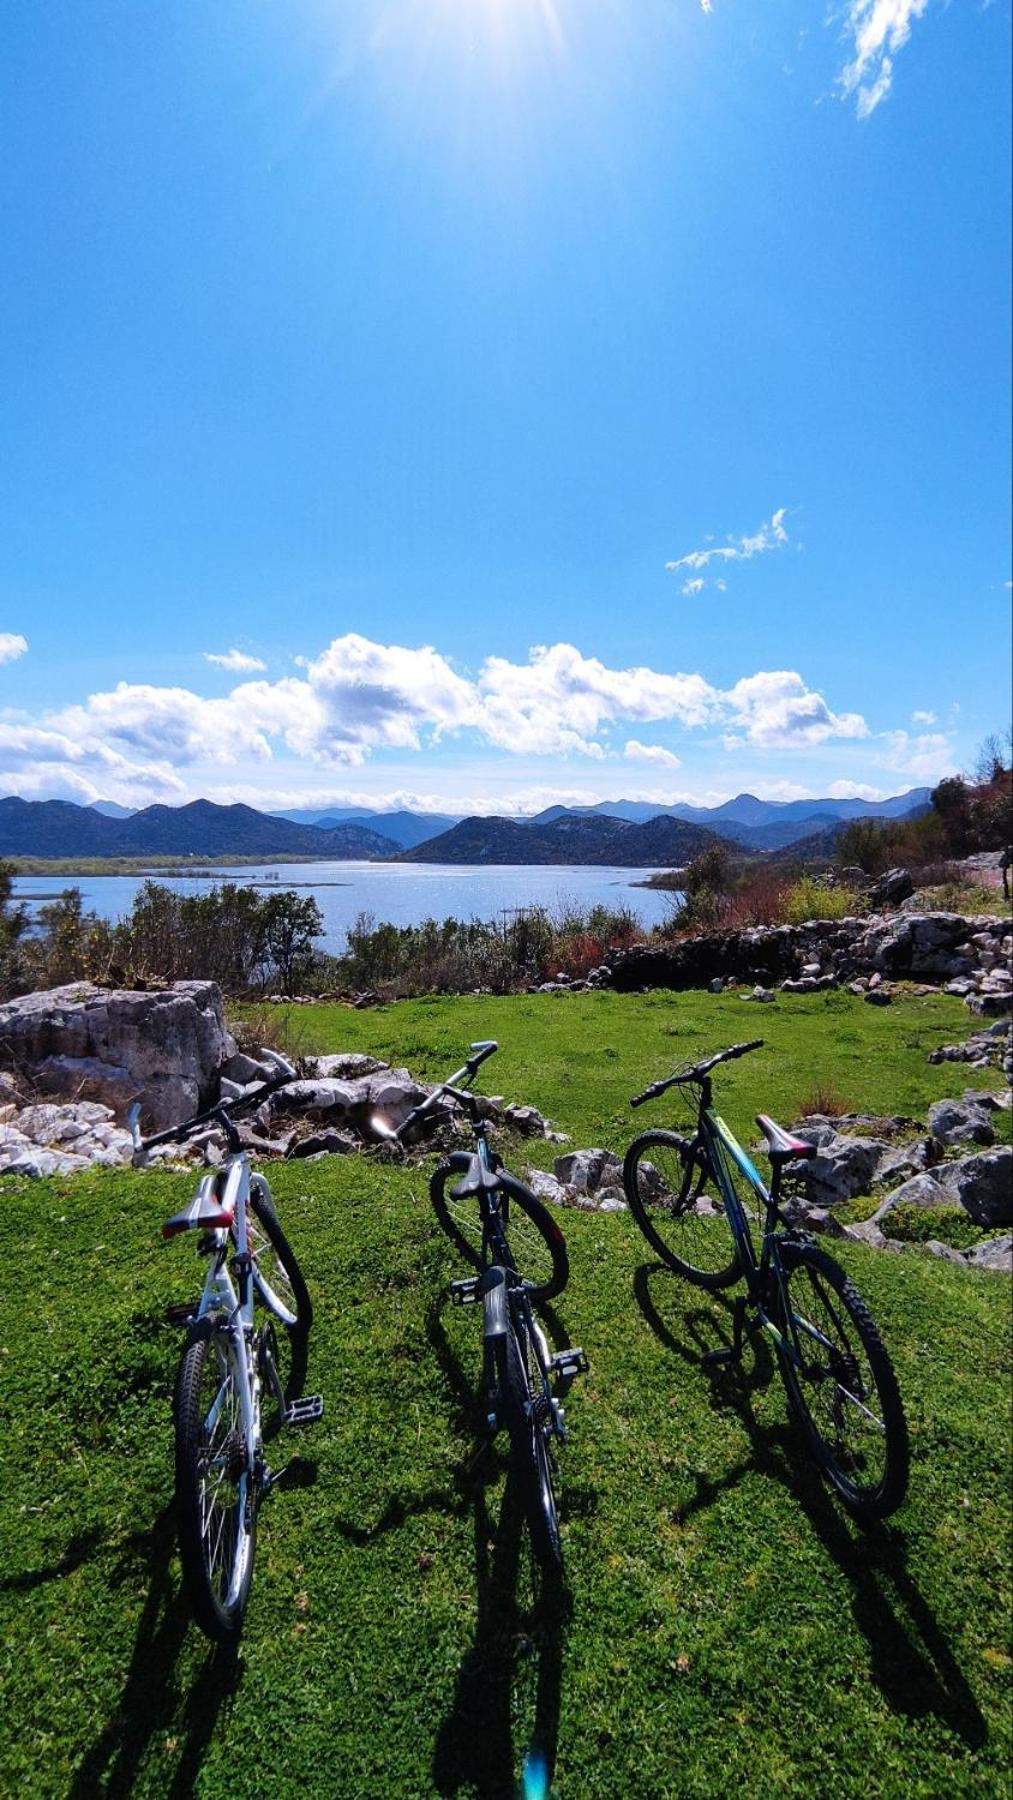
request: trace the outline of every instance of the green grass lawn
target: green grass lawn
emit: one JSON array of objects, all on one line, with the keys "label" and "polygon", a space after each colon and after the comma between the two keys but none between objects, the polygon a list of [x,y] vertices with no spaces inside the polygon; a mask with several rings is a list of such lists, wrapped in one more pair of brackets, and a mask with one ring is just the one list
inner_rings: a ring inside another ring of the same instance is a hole
[{"label": "green grass lawn", "polygon": [[[3,1485],[0,1500],[0,1793],[509,1797],[532,1746],[554,1758],[553,1792],[579,1800],[688,1795],[1007,1795],[1010,1741],[1009,1284],[1001,1277],[942,1264],[915,1250],[893,1257],[846,1245],[843,1258],[867,1295],[896,1362],[913,1436],[912,1492],[894,1522],[867,1536],[854,1527],[801,1461],[777,1376],[762,1348],[717,1388],[699,1367],[700,1352],[728,1333],[727,1308],[656,1268],[628,1217],[566,1213],[572,1281],[549,1317],[554,1334],[586,1346],[593,1370],[572,1389],[560,1473],[568,1591],[561,1602],[538,1601],[514,1493],[498,1451],[472,1469],[480,1321],[443,1301],[454,1266],[425,1199],[429,1161],[402,1169],[352,1157],[273,1169],[278,1207],[312,1287],[316,1311],[308,1386],[325,1392],[326,1420],[297,1440],[299,1477],[264,1508],[250,1613],[238,1657],[212,1651],[187,1623],[172,1532],[170,1393],[180,1338],[160,1321],[166,1303],[190,1297],[200,1277],[189,1240],[162,1245],[158,1227],[186,1196],[190,1177],[107,1172],[52,1182],[3,1181]],[[431,1076],[452,1068],[470,1037],[499,1035],[504,1052],[483,1071],[488,1089],[538,1104],[580,1143],[624,1144],[632,1129],[626,1096],[688,1054],[761,1032],[771,1051],[733,1065],[718,1090],[724,1115],[743,1131],[757,1107],[788,1117],[818,1080],[830,1080],[858,1107],[923,1115],[930,1098],[965,1086],[965,1070],[927,1065],[928,1048],[969,1029],[964,1009],[945,999],[900,1001],[881,1011],[835,995],[759,1008],[726,995],[419,1001],[373,1013],[314,1008],[301,1021],[317,1047],[374,1049]]]}]

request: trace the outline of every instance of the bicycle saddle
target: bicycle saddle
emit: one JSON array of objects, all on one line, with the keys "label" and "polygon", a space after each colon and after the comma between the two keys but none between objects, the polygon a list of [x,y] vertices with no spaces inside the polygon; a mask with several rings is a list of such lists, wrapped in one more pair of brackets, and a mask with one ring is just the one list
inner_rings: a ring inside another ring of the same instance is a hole
[{"label": "bicycle saddle", "polygon": [[483,1168],[479,1155],[475,1153],[471,1157],[468,1171],[456,1185],[451,1188],[451,1196],[456,1199],[463,1199],[481,1192],[492,1192],[500,1186],[499,1178],[496,1173]]},{"label": "bicycle saddle", "polygon": [[756,1115],[756,1121],[767,1140],[769,1158],[772,1162],[782,1162],[792,1159],[813,1159],[818,1153],[818,1145],[804,1141],[788,1133],[775,1123],[768,1115]]}]

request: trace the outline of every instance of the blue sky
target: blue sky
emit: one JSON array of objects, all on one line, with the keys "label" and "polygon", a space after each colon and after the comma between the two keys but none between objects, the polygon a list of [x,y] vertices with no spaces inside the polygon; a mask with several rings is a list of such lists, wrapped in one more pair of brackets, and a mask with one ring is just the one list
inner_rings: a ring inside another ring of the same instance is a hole
[{"label": "blue sky", "polygon": [[194,0],[34,2],[0,19],[0,467],[0,793],[144,803],[206,795],[267,806],[410,801],[463,810],[533,810],[550,799],[898,792],[968,763],[985,733],[1006,728],[1009,700],[1009,0],[813,0]]}]

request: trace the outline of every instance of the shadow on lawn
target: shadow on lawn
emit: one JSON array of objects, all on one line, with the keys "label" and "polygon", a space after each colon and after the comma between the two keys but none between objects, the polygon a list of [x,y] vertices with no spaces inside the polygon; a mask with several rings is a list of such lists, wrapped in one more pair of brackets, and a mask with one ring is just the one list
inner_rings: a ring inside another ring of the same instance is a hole
[{"label": "shadow on lawn", "polygon": [[[802,1450],[798,1434],[788,1425],[762,1430],[751,1407],[751,1394],[768,1386],[778,1372],[764,1337],[746,1335],[743,1362],[724,1366],[711,1376],[699,1364],[705,1351],[731,1341],[731,1332],[715,1331],[715,1313],[701,1308],[666,1319],[650,1288],[654,1282],[674,1297],[677,1279],[659,1263],[640,1266],[634,1277],[635,1297],[645,1320],[661,1343],[693,1368],[700,1380],[711,1383],[711,1402],[717,1409],[733,1408],[749,1436],[753,1454],[714,1483],[698,1477],[697,1492],[679,1512],[682,1519],[706,1508],[723,1492],[757,1469],[782,1483],[802,1507],[822,1543],[852,1587],[852,1614],[868,1645],[873,1678],[891,1709],[907,1716],[937,1715],[973,1749],[987,1741],[988,1727],[942,1629],[907,1566],[907,1546],[903,1530],[883,1524],[863,1530],[838,1506]],[[726,1311],[730,1328],[732,1303],[723,1296],[712,1298]],[[690,1341],[678,1336],[680,1325]]]},{"label": "shadow on lawn", "polygon": [[[111,1586],[136,1585],[139,1561],[146,1565],[149,1583],[117,1709],[80,1762],[68,1792],[68,1800],[90,1800],[96,1793],[122,1797],[134,1792],[136,1777],[157,1733],[165,1731],[174,1762],[160,1789],[175,1800],[191,1795],[221,1707],[238,1687],[243,1666],[233,1645],[211,1650],[192,1684],[179,1719],[179,1690],[172,1676],[191,1627],[189,1611],[169,1568],[175,1546],[174,1508],[170,1505],[160,1514],[149,1532],[134,1534],[121,1548],[121,1554],[109,1578]],[[67,1557],[56,1572],[65,1572]]]}]

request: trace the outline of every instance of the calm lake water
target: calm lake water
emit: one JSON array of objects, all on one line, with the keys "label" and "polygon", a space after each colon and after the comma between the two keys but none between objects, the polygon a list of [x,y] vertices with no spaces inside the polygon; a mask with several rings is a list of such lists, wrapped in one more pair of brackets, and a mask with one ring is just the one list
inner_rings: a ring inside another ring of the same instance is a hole
[{"label": "calm lake water", "polygon": [[[226,865],[192,876],[174,877],[155,871],[152,878],[177,890],[199,892],[213,882],[225,880],[312,893],[324,918],[323,948],[337,954],[344,949],[347,929],[361,911],[372,914],[377,923],[416,924],[427,918],[489,919],[537,903],[552,909],[561,901],[631,907],[645,927],[667,918],[672,896],[632,885],[651,871],[579,866],[458,866],[356,862],[324,862],[283,865],[269,862],[235,868]],[[128,912],[144,876],[23,876],[14,881],[15,894],[25,897],[33,911],[71,886],[80,888],[86,908],[113,921]]]}]

